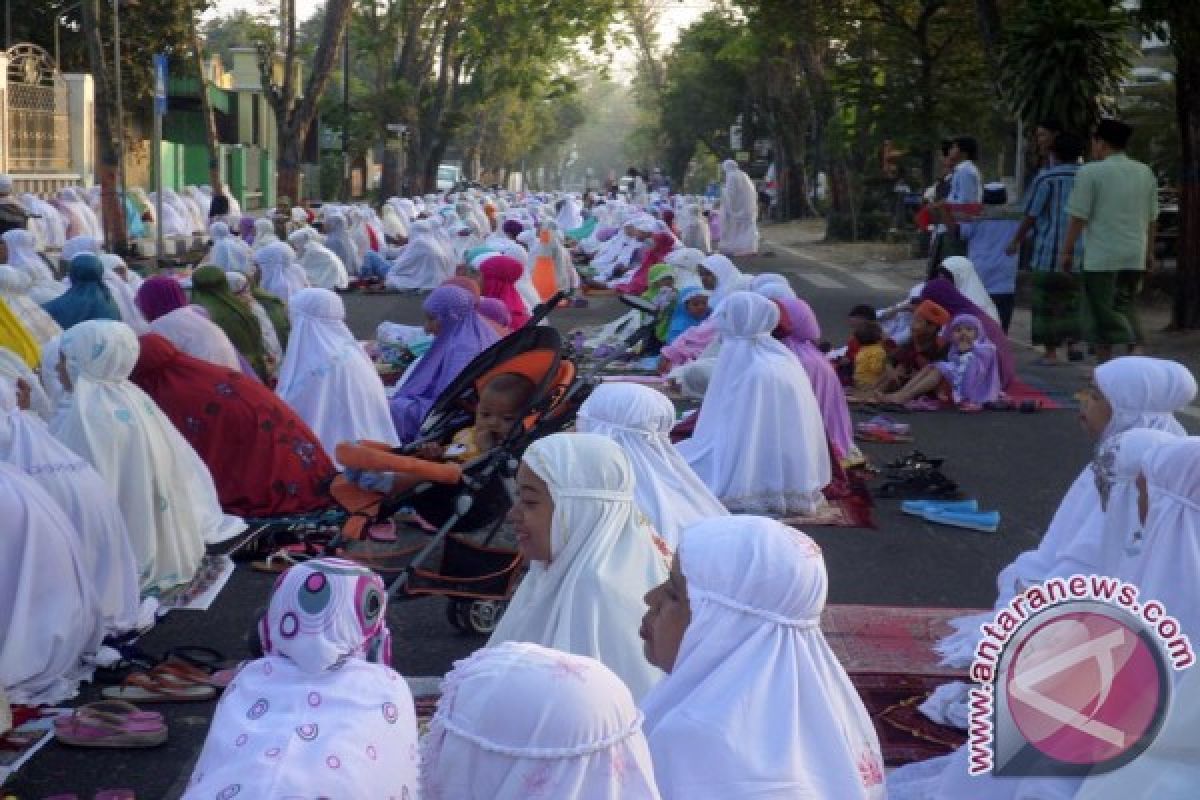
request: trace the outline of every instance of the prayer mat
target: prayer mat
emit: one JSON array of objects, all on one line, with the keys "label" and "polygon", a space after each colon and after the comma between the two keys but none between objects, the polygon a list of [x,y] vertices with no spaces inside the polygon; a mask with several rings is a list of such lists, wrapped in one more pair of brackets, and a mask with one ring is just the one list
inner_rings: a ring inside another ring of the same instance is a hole
[{"label": "prayer mat", "polygon": [[827,501],[826,505],[812,514],[781,518],[779,522],[800,529],[807,527],[839,527],[875,529],[876,525],[872,515],[873,501],[861,470],[856,468],[846,472],[846,477],[840,480],[836,478],[824,491]]},{"label": "prayer mat", "polygon": [[0,736],[0,785],[4,782],[54,737],[53,724],[55,717],[72,714],[71,709],[38,707],[19,705],[15,705],[11,708],[13,728]]},{"label": "prayer mat", "polygon": [[948,681],[943,677],[922,675],[868,674],[851,674],[851,679],[873,721],[879,738],[885,765],[890,768],[947,754],[961,746],[966,741],[966,732],[932,722],[918,710],[918,706],[939,685]]},{"label": "prayer mat", "polygon": [[157,615],[162,616],[170,611],[179,610],[207,611],[226,584],[234,571],[234,561],[227,555],[206,555],[202,560],[195,576],[190,583],[169,590],[159,596],[160,607]]},{"label": "prayer mat", "polygon": [[949,621],[961,616],[982,613],[977,609],[856,605],[828,605],[822,616],[822,629],[831,647],[849,673],[910,675],[926,675],[940,678],[939,682],[965,678],[965,670],[941,666],[933,644],[953,631]]},{"label": "prayer mat", "polygon": [[1005,390],[1005,394],[1010,402],[1019,405],[1023,402],[1029,400],[1037,401],[1042,410],[1057,410],[1078,408],[1072,396],[1065,392],[1056,392],[1050,393],[1027,383],[1015,377]]}]

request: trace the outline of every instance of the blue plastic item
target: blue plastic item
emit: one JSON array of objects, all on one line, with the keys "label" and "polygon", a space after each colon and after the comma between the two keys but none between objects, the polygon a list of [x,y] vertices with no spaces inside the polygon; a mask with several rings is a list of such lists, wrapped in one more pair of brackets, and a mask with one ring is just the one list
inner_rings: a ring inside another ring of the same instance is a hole
[{"label": "blue plastic item", "polygon": [[978,511],[978,502],[972,498],[968,500],[918,500],[904,501],[901,506],[903,513],[916,516],[923,516],[930,511],[973,512]]},{"label": "blue plastic item", "polygon": [[997,531],[1000,521],[1000,515],[998,511],[981,511],[971,512],[939,511],[933,510],[925,513],[924,518],[929,522],[983,532],[992,533]]}]

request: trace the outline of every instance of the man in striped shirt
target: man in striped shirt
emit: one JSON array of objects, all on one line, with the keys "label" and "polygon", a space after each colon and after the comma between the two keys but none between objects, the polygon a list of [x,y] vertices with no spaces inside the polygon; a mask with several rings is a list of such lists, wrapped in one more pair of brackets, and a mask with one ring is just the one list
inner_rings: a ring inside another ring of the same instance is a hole
[{"label": "man in striped shirt", "polygon": [[1069,360],[1081,360],[1082,353],[1073,350],[1072,345],[1081,338],[1081,290],[1076,276],[1059,269],[1059,256],[1069,223],[1067,204],[1073,188],[1083,149],[1082,138],[1063,131],[1057,135],[1051,145],[1051,153],[1055,162],[1036,176],[1028,192],[1023,219],[1007,249],[1008,254],[1016,254],[1029,231],[1033,232],[1030,265],[1033,272],[1032,314],[1033,318],[1032,342],[1044,346],[1044,354],[1037,363],[1050,366],[1058,363],[1058,348],[1066,345]]}]

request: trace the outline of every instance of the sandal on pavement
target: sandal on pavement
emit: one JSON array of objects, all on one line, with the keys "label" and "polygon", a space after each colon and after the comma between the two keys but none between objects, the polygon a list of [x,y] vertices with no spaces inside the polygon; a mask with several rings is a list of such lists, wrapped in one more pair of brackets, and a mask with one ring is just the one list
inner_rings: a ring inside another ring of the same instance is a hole
[{"label": "sandal on pavement", "polygon": [[167,742],[168,731],[164,721],[137,718],[84,706],[77,709],[72,715],[56,719],[54,724],[56,740],[66,745],[91,748],[144,748],[157,746]]},{"label": "sandal on pavement", "polygon": [[282,573],[294,566],[309,560],[308,556],[302,553],[293,553],[285,547],[268,555],[265,560],[252,562],[251,566],[255,571],[270,573]]},{"label": "sandal on pavement", "polygon": [[186,703],[207,701],[216,697],[217,691],[213,686],[203,683],[189,681],[175,674],[171,671],[158,670],[150,672],[131,674],[122,686],[105,688],[102,692],[103,696],[110,699],[117,699],[147,703]]}]

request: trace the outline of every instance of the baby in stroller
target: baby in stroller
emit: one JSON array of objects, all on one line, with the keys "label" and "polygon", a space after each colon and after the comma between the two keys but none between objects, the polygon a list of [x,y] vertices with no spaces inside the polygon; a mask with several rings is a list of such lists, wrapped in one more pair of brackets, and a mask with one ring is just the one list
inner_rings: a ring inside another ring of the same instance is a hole
[{"label": "baby in stroller", "polygon": [[[505,440],[521,420],[538,386],[529,377],[513,372],[502,372],[491,377],[480,389],[474,415],[474,424],[456,432],[448,445],[432,441],[419,444],[410,455],[428,462],[467,464],[486,454]],[[332,484],[331,493],[344,508],[353,512],[343,531],[350,538],[361,538],[365,527],[377,515],[380,505],[388,498],[409,490],[429,479],[425,476],[389,471],[349,468]],[[391,454],[391,447],[370,442],[358,443]]]}]

